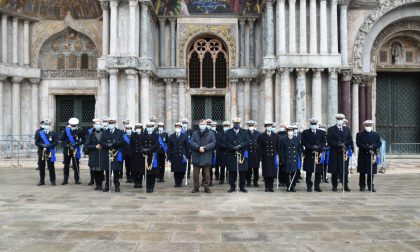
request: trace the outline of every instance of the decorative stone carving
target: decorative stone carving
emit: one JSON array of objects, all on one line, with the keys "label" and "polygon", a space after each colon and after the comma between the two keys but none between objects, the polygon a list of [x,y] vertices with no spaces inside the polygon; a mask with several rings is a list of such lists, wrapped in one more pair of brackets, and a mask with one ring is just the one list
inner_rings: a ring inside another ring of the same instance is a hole
[{"label": "decorative stone carving", "polygon": [[41,78],[44,79],[67,79],[71,78],[90,79],[97,79],[97,71],[95,70],[42,70],[41,73]]},{"label": "decorative stone carving", "polygon": [[342,75],[342,80],[345,81],[351,81],[352,77],[352,71],[348,70],[343,70],[341,71]]},{"label": "decorative stone carving", "polygon": [[132,69],[126,69],[125,72],[127,76],[128,79],[134,79],[135,77],[138,73],[136,70]]}]

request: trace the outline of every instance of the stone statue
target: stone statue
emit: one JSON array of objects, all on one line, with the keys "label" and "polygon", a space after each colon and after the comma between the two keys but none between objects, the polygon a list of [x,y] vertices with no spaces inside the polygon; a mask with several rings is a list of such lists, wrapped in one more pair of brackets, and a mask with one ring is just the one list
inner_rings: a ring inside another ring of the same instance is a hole
[{"label": "stone statue", "polygon": [[398,42],[394,42],[391,47],[392,63],[393,64],[402,64],[403,62],[403,52],[402,45]]}]

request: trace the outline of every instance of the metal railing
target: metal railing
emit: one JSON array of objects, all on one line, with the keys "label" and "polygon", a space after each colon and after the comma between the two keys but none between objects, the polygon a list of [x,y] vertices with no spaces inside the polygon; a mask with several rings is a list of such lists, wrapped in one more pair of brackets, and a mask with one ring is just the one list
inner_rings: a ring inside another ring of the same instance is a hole
[{"label": "metal railing", "polygon": [[420,143],[392,143],[390,146],[390,153],[389,153],[391,157],[395,157],[397,155],[405,155],[409,156],[420,155]]}]

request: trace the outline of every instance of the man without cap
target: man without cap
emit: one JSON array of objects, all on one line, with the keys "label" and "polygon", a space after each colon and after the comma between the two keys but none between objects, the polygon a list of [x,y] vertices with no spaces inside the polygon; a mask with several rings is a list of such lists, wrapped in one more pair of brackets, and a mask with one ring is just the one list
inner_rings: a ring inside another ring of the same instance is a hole
[{"label": "man without cap", "polygon": [[216,136],[216,166],[215,170],[216,178],[219,177],[219,184],[224,184],[225,178],[227,174],[226,171],[226,167],[227,151],[228,153],[227,147],[225,143],[226,139],[226,135],[225,132],[231,128],[230,123],[229,121],[224,121],[222,125],[223,125],[223,131],[217,133]]},{"label": "man without cap", "polygon": [[[287,183],[288,179],[289,181],[288,175],[286,172],[285,166],[284,163],[280,162],[279,173],[279,186],[281,187],[285,187]],[[281,145],[281,141],[286,137],[287,137],[287,132],[286,127],[287,129],[286,123],[281,123],[279,126],[278,136],[279,140],[279,145]]]},{"label": "man without cap", "polygon": [[157,182],[164,182],[165,168],[167,156],[168,146],[167,148],[168,140],[168,134],[165,130],[165,126],[163,122],[159,122],[158,124],[158,128],[157,132],[159,143],[159,147],[157,150],[158,161],[159,169],[159,175],[157,179]]},{"label": "man without cap", "polygon": [[142,178],[144,175],[144,164],[143,151],[143,147],[141,143],[142,134],[145,133],[142,129],[143,125],[141,123],[137,123],[134,127],[134,131],[131,136],[130,139],[131,162],[131,169],[132,177],[134,184],[134,188],[142,188]]},{"label": "man without cap", "polygon": [[69,174],[69,170],[70,162],[72,162],[74,172],[74,176],[75,184],[81,184],[79,174],[80,176],[80,171],[79,160],[81,156],[81,152],[80,147],[84,142],[84,137],[82,129],[78,127],[79,121],[77,118],[70,118],[68,122],[69,126],[70,127],[66,127],[62,134],[61,139],[63,147],[64,161],[63,160],[64,166],[64,177],[63,181],[60,185],[64,185],[68,184]]},{"label": "man without cap", "polygon": [[278,136],[272,131],[273,122],[267,121],[264,124],[265,130],[258,138],[258,144],[259,152],[261,156],[260,157],[262,164],[262,174],[264,178],[265,192],[274,192],[274,180],[277,176],[277,174],[279,167],[279,158],[280,140]]},{"label": "man without cap", "polygon": [[347,127],[343,126],[344,121],[345,117],[343,114],[336,114],[336,125],[329,128],[327,132],[327,141],[330,148],[330,154],[329,159],[328,172],[332,174],[331,179],[332,181],[333,191],[337,191],[338,181],[338,177],[344,177],[343,186],[345,191],[349,192],[351,191],[348,185],[348,180],[349,150],[354,153],[354,147],[350,129]]},{"label": "man without cap", "polygon": [[168,159],[171,164],[171,172],[174,172],[175,187],[182,187],[182,181],[184,177],[186,170],[187,166],[187,162],[190,154],[188,142],[188,136],[184,133],[182,133],[182,125],[180,121],[175,124],[175,132],[169,136],[168,143]]},{"label": "man without cap", "polygon": [[257,187],[259,186],[258,182],[259,178],[259,169],[261,157],[258,143],[258,139],[260,135],[260,132],[256,130],[257,123],[255,121],[251,120],[247,122],[248,128],[248,132],[247,130],[249,141],[248,150],[249,154],[248,161],[248,169],[246,177],[247,184],[247,187],[251,186],[251,181],[253,181],[253,185]]},{"label": "man without cap", "polygon": [[[188,137],[188,144],[193,132],[193,130],[189,128],[189,124],[187,119],[185,118],[184,117],[181,121],[182,127],[182,132],[185,133]],[[187,179],[190,179],[191,165],[192,164],[191,159],[191,152],[190,154],[190,161],[189,159],[187,170],[188,168],[187,175]]]},{"label": "man without cap", "polygon": [[[85,142],[83,146],[83,152],[85,155],[89,155],[89,150],[90,149],[86,148],[86,142],[89,136],[94,132],[95,128],[95,125],[98,121],[102,129],[102,125],[100,120],[96,118],[95,117],[92,121],[92,127],[88,129],[87,135],[85,137]],[[88,184],[90,186],[94,184],[95,175],[93,170],[91,168],[90,170],[90,180]]]},{"label": "man without cap", "polygon": [[[373,131],[373,120],[368,120],[364,122],[364,130],[356,134],[356,143],[359,149],[358,156],[358,161],[357,172],[359,172],[359,183],[360,191],[364,192],[367,184],[369,191],[376,192],[374,187],[373,180],[374,174],[377,174],[377,167],[379,159],[377,155],[382,143],[381,142],[379,134]],[[366,173],[367,175],[367,182],[366,179]]]},{"label": "man without cap", "polygon": [[38,160],[40,180],[38,186],[45,185],[45,164],[47,163],[51,185],[54,186],[56,185],[56,179],[54,163],[56,161],[55,152],[55,148],[58,143],[58,136],[56,132],[50,129],[51,125],[51,120],[44,120],[43,123],[42,130],[39,130],[35,136],[35,142],[38,149]]}]

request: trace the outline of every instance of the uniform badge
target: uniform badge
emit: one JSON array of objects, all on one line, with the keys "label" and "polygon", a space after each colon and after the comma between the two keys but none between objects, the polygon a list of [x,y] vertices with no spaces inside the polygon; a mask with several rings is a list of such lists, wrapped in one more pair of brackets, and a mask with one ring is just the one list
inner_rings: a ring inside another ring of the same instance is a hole
[{"label": "uniform badge", "polygon": [[49,137],[49,141],[52,141],[52,137]]}]

